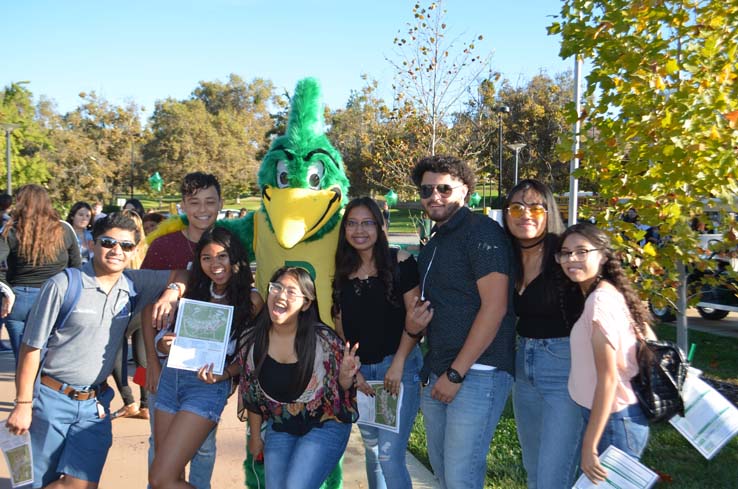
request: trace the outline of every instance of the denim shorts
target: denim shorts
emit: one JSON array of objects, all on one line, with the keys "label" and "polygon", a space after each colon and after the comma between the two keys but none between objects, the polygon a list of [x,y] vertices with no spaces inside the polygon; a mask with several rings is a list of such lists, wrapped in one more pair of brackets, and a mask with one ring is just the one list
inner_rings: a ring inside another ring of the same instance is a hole
[{"label": "denim shorts", "polygon": [[208,384],[198,379],[196,372],[172,368],[164,365],[160,378],[156,396],[155,408],[162,411],[173,414],[183,410],[191,412],[213,422],[218,423],[227,401],[230,392],[231,382],[224,381],[213,384]]},{"label": "denim shorts", "polygon": [[[115,392],[109,388],[103,391],[99,397],[83,401],[72,400],[67,395],[40,384],[38,394],[34,401],[32,422],[30,428],[30,434],[33,454],[34,488],[44,487],[59,479],[62,474],[92,482],[99,482],[112,440],[112,432],[109,406]],[[98,402],[102,407],[107,415],[101,419],[98,414]]]}]

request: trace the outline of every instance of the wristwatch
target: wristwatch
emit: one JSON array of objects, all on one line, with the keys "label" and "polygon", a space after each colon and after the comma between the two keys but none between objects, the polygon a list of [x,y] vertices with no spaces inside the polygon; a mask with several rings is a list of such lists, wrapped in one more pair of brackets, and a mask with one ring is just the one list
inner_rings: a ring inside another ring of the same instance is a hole
[{"label": "wristwatch", "polygon": [[181,298],[182,296],[182,292],[180,288],[176,283],[172,282],[173,283],[169,283],[166,287],[166,289],[172,290],[176,290],[178,293],[178,297]]},{"label": "wristwatch", "polygon": [[450,382],[457,384],[458,384],[462,383],[465,377],[466,376],[463,376],[456,370],[451,367],[449,367],[446,371],[446,375]]}]

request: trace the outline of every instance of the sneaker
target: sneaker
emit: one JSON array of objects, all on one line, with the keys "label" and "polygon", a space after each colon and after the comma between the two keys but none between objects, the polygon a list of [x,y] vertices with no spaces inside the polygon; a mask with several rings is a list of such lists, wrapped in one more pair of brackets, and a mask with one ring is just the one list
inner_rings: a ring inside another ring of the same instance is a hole
[{"label": "sneaker", "polygon": [[122,407],[115,412],[111,414],[111,419],[125,418],[130,417],[137,417],[140,413],[137,403],[133,403]]}]

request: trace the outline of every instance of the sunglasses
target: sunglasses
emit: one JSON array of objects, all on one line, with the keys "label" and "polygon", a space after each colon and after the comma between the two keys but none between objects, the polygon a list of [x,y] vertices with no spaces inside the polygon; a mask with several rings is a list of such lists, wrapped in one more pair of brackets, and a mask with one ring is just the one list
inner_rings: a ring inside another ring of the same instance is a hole
[{"label": "sunglasses", "polygon": [[129,252],[133,251],[136,247],[136,243],[129,241],[120,241],[113,238],[107,237],[101,237],[96,240],[104,248],[109,249],[113,249],[116,245],[120,245],[121,250],[124,252]]},{"label": "sunglasses", "polygon": [[433,194],[434,190],[437,190],[440,196],[445,198],[449,197],[452,193],[454,189],[461,187],[464,184],[453,186],[446,184],[433,185],[427,184],[429,185],[420,185],[419,189],[420,197],[424,199],[430,198]]},{"label": "sunglasses", "polygon": [[530,213],[531,217],[537,218],[541,217],[547,213],[546,207],[542,204],[533,204],[513,203],[506,209],[509,215],[514,218],[522,218],[525,214],[526,210]]}]

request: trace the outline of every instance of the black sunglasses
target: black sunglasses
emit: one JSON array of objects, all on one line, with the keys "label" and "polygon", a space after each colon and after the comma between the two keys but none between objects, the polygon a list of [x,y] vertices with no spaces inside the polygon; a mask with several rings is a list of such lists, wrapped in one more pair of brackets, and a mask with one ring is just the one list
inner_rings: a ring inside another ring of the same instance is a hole
[{"label": "black sunglasses", "polygon": [[450,196],[454,189],[461,187],[463,184],[452,186],[448,184],[440,184],[438,185],[420,185],[419,190],[421,199],[426,199],[432,196],[434,190],[437,190],[440,196],[445,198]]},{"label": "black sunglasses", "polygon": [[111,249],[115,247],[117,243],[120,247],[123,252],[129,252],[133,251],[136,247],[136,243],[129,241],[120,241],[113,238],[107,237],[101,237],[97,239],[97,240],[103,248]]}]

